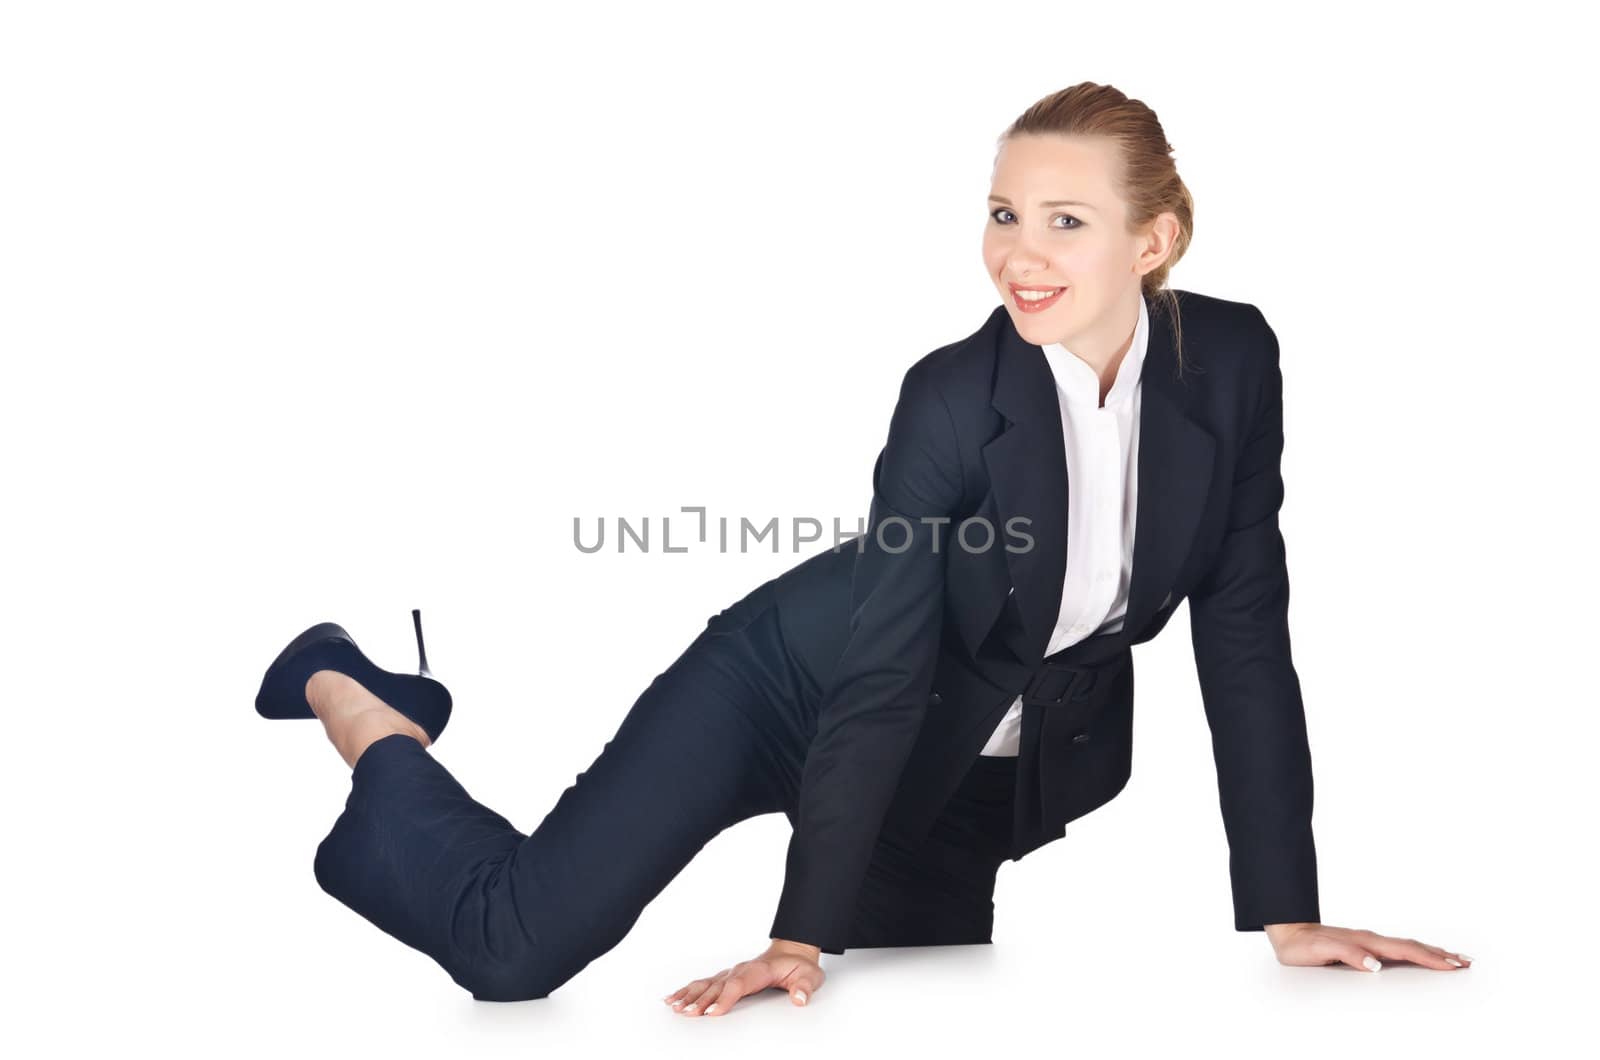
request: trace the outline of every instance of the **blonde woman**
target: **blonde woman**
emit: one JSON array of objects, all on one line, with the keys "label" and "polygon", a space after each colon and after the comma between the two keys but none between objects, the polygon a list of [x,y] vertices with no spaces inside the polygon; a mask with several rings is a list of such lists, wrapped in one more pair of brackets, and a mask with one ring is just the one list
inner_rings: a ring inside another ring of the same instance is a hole
[{"label": "blonde woman", "polygon": [[645,908],[713,836],[754,815],[785,812],[795,826],[769,942],[758,956],[682,986],[664,999],[683,1015],[725,1015],[743,995],[778,987],[802,1005],[824,982],[819,955],[863,947],[990,943],[996,870],[1061,835],[1064,825],[1115,798],[1130,777],[1133,694],[1132,646],[1152,639],[1186,599],[1229,845],[1234,928],[1265,933],[1283,964],[1343,964],[1376,971],[1387,958],[1453,971],[1471,959],[1429,944],[1322,924],[1312,829],[1313,782],[1302,700],[1289,645],[1286,552],[1279,526],[1283,405],[1277,339],[1256,307],[1165,286],[1192,235],[1192,203],[1155,114],[1112,87],[1083,83],[1039,100],[1001,136],[987,205],[982,258],[1001,302],[972,333],[922,356],[907,369],[875,467],[867,533],[764,583],[722,612],[638,698],[613,737],[529,836],[477,802],[429,752],[451,712],[449,691],[428,673],[418,619],[419,674],[388,673],[368,661],[345,631],[325,622],[294,639],[264,675],[256,709],[266,717],[317,717],[352,772],[351,794],[314,860],[320,886],[381,929],[429,956],[478,1000],[543,998],[621,941]]}]

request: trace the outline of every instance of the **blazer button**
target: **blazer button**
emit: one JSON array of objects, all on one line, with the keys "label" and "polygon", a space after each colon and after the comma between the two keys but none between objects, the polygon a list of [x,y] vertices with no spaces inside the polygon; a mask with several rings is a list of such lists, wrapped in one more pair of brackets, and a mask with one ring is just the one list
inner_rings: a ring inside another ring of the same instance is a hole
[{"label": "blazer button", "polygon": [[1072,744],[1083,744],[1089,741],[1090,735],[1087,731],[1083,731],[1076,734],[1072,737]]},{"label": "blazer button", "polygon": [[932,705],[938,705],[942,703],[942,697],[940,693],[935,692],[930,695],[929,702]]}]

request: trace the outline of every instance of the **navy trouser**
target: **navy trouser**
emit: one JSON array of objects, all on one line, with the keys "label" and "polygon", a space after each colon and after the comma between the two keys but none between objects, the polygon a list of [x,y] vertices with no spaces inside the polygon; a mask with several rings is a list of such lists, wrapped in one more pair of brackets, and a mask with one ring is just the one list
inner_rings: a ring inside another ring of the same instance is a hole
[{"label": "navy trouser", "polygon": [[[623,939],[646,907],[711,839],[737,822],[769,812],[795,815],[806,748],[815,729],[816,685],[786,649],[770,593],[763,587],[712,619],[707,628],[638,698],[612,738],[529,836],[480,803],[416,740],[396,733],[374,742],[357,760],[345,809],[316,851],[315,875],[323,889],[392,936],[430,956],[479,1001],[511,1001],[545,997]],[[908,850],[881,838],[862,888],[847,948],[990,943],[996,870],[1007,859],[1016,758],[979,759],[923,844]]]}]

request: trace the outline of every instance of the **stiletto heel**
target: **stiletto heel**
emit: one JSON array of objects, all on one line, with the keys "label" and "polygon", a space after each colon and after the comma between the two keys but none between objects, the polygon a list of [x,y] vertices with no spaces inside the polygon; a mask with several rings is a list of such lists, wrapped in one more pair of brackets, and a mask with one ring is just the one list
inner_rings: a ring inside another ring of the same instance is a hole
[{"label": "stiletto heel", "polygon": [[305,694],[306,682],[319,670],[332,670],[350,676],[388,705],[414,721],[436,742],[447,724],[452,708],[452,698],[447,688],[433,677],[426,662],[419,608],[412,611],[419,659],[417,675],[394,673],[379,668],[363,654],[347,631],[330,621],[314,625],[295,637],[281,652],[265,672],[254,704],[258,715],[272,719],[315,718]]},{"label": "stiletto heel", "polygon": [[419,659],[419,676],[431,676],[427,665],[420,619],[420,609],[412,609]]}]

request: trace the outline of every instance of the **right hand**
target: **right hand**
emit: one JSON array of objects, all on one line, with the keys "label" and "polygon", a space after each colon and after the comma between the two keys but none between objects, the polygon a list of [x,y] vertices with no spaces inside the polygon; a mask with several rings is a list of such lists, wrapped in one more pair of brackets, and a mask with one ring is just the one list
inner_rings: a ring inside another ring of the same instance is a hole
[{"label": "right hand", "polygon": [[770,988],[786,989],[794,1005],[804,1005],[826,979],[820,964],[820,950],[817,946],[774,938],[767,949],[757,957],[723,970],[712,977],[695,980],[662,999],[682,1015],[725,1015],[741,997]]}]

